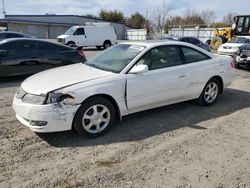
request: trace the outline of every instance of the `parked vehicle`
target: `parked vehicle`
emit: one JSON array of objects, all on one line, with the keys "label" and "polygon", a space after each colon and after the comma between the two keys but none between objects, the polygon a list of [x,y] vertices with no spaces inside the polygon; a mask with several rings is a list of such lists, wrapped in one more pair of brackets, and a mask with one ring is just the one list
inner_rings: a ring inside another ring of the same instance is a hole
[{"label": "parked vehicle", "polygon": [[0,32],[0,40],[2,40],[10,38],[35,38],[35,37],[21,33],[9,31],[3,31],[5,32]]},{"label": "parked vehicle", "polygon": [[39,73],[30,77],[21,84],[21,87],[14,98],[13,106],[17,119],[32,130],[36,132],[49,132],[69,130],[73,128],[80,134],[85,136],[94,137],[102,135],[110,129],[116,120],[120,120],[124,116],[133,113],[153,108],[188,100],[195,99],[201,104],[207,106],[214,104],[224,88],[228,86],[232,81],[234,77],[234,70],[231,66],[232,58],[218,55],[214,55],[198,47],[187,43],[172,41],[164,41],[158,42],[147,41],[143,42],[128,42],[116,45],[113,47],[104,51],[89,62],[66,66]]},{"label": "parked vehicle", "polygon": [[210,51],[209,46],[209,45],[204,43],[197,38],[193,37],[189,37],[183,36],[185,37],[179,37],[176,36],[172,37],[162,37],[161,40],[175,40],[189,43],[197,46],[204,49],[205,50]]},{"label": "parked vehicle", "polygon": [[235,61],[235,64],[236,68],[241,68],[239,67],[246,68],[250,68],[250,44],[245,44],[241,46],[240,46],[235,53],[234,57]]},{"label": "parked vehicle", "polygon": [[245,44],[250,42],[250,39],[242,37],[234,37],[233,39],[228,42],[223,44],[218,48],[217,53],[221,54],[222,55],[228,55],[233,56],[234,53],[237,52],[238,48],[239,47]]},{"label": "parked vehicle", "polygon": [[117,43],[117,39],[114,27],[108,23],[92,23],[94,24],[83,26],[74,26],[67,30],[66,33],[57,37],[57,41],[60,43],[72,46],[86,47],[89,46],[96,46],[99,50],[102,46],[105,49],[109,48],[110,46],[115,44]]},{"label": "parked vehicle", "polygon": [[232,25],[232,27],[220,28],[220,30],[217,28],[214,29],[214,36],[211,40],[211,45],[210,45],[212,49],[216,50],[223,44],[230,41],[232,38],[237,36],[240,37],[245,37],[250,39],[250,15],[239,15],[235,17],[234,18],[234,22]]},{"label": "parked vehicle", "polygon": [[72,64],[74,63],[85,62],[86,60],[82,50],[78,50],[71,48],[67,46],[42,40],[34,39],[23,39],[19,38],[17,39],[8,39],[0,41],[0,77],[12,76],[33,74],[44,70],[60,66]]}]

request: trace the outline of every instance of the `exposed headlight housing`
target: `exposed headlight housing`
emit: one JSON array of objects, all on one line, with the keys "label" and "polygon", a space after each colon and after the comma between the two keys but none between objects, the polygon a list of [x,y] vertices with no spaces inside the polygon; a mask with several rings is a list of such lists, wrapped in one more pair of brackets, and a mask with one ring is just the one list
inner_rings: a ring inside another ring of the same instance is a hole
[{"label": "exposed headlight housing", "polygon": [[44,104],[45,100],[46,100],[46,96],[42,95],[35,95],[27,93],[27,94],[24,95],[22,99],[22,102],[27,103],[40,105]]},{"label": "exposed headlight housing", "polygon": [[241,51],[239,48],[240,47],[234,47],[234,52],[237,56],[238,55],[242,52]]},{"label": "exposed headlight housing", "polygon": [[75,103],[75,98],[74,96],[70,94],[58,93],[54,92],[50,92],[49,94],[48,92],[47,98],[45,103],[48,104],[57,104],[55,103],[59,104],[70,105],[74,105]]}]

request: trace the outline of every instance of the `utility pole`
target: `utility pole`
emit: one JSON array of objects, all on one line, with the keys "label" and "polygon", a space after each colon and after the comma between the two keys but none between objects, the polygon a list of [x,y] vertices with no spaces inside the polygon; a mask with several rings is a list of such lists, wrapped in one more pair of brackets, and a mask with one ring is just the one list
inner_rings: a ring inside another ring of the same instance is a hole
[{"label": "utility pole", "polygon": [[2,0],[2,8],[3,18],[5,19],[6,12],[5,9],[5,5],[4,0]]}]

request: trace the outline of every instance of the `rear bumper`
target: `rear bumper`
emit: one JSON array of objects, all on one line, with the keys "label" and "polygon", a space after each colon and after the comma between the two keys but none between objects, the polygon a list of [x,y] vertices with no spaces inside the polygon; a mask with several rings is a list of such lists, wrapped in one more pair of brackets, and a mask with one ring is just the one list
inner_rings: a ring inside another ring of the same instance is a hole
[{"label": "rear bumper", "polygon": [[234,69],[230,71],[223,75],[224,88],[227,88],[233,81],[235,79],[236,73],[234,68],[231,69]]}]

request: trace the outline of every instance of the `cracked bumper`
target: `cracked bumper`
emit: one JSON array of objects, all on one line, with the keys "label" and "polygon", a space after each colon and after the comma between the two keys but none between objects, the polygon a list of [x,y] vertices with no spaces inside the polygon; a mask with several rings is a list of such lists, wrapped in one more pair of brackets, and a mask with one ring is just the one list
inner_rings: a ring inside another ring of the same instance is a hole
[{"label": "cracked bumper", "polygon": [[[56,132],[70,130],[72,129],[72,124],[74,116],[76,112],[80,105],[59,107],[59,106],[55,104],[43,105],[38,105],[23,103],[22,100],[18,99],[15,97],[13,101],[13,108],[16,114],[16,118],[23,124],[35,132]],[[47,122],[46,125],[42,126],[37,126],[31,123],[35,121],[40,121]]]}]

